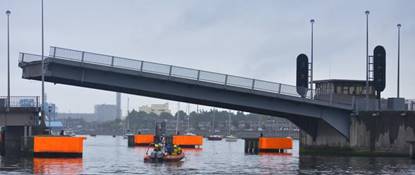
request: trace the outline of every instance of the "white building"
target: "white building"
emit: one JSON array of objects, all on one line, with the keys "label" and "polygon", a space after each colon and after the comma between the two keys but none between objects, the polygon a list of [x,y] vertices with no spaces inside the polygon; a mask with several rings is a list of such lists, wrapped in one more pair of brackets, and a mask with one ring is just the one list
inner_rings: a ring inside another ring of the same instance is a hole
[{"label": "white building", "polygon": [[169,113],[171,113],[171,111],[170,111],[168,103],[163,103],[165,104],[151,104],[150,106],[146,105],[142,106],[139,107],[139,111],[142,111],[148,113],[154,113],[158,115],[159,115],[164,112]]}]

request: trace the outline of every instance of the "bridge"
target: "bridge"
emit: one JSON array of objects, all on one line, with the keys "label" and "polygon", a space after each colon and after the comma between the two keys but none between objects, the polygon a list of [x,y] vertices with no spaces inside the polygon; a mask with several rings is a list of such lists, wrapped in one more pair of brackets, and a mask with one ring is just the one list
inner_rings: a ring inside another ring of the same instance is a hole
[{"label": "bridge", "polygon": [[[314,138],[319,134],[317,129],[322,123],[335,129],[339,134],[348,139],[350,127],[350,116],[353,111],[353,103],[337,103],[333,101],[324,101],[314,100],[309,89],[306,98],[301,97],[296,93],[297,87],[289,85],[261,80],[188,68],[114,56],[57,47],[51,47],[49,55],[44,57],[45,67],[45,81],[57,84],[63,84],[119,92],[164,99],[218,107],[286,118],[295,124]],[[23,70],[23,79],[41,80],[41,56],[28,53],[19,53],[19,65]]]}]

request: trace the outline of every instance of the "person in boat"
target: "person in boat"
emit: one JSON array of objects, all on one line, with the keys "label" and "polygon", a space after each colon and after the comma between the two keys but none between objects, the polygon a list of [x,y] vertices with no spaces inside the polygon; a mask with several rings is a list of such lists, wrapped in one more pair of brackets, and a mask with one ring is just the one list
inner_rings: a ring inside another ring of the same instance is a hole
[{"label": "person in boat", "polygon": [[182,153],[182,149],[176,145],[172,146],[174,147],[173,150],[172,154],[170,155],[175,155],[173,156],[180,155]]},{"label": "person in boat", "polygon": [[166,144],[166,152],[169,156],[170,155],[173,153],[174,148],[172,144]]},{"label": "person in boat", "polygon": [[176,156],[177,154],[177,145],[174,145],[173,148],[173,153],[172,151],[171,155]]},{"label": "person in boat", "polygon": [[154,150],[151,152],[150,157],[154,159],[156,159],[154,158],[160,159],[164,157],[164,155],[162,151],[161,145],[159,144],[155,144]]},{"label": "person in boat", "polygon": [[178,155],[180,155],[182,152],[182,148],[180,147],[178,147],[177,150]]}]

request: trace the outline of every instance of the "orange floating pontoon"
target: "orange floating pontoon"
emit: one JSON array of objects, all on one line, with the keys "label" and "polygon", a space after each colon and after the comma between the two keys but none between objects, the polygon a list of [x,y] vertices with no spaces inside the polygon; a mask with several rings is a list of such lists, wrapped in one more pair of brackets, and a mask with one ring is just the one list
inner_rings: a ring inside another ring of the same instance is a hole
[{"label": "orange floating pontoon", "polygon": [[33,141],[33,150],[34,156],[39,157],[82,157],[83,149],[83,145],[84,137],[59,136],[34,136]]},{"label": "orange floating pontoon", "polygon": [[260,152],[283,152],[283,150],[292,149],[293,145],[293,142],[291,138],[280,138],[264,137],[260,137],[259,139],[259,143],[258,147]]},{"label": "orange floating pontoon", "polygon": [[139,135],[134,135],[134,144],[140,146],[146,146],[154,143],[154,135],[152,134],[137,134]]},{"label": "orange floating pontoon", "polygon": [[190,148],[200,147],[203,143],[203,138],[202,136],[192,135],[177,135],[173,136],[173,144],[177,145],[181,147],[185,147]]}]

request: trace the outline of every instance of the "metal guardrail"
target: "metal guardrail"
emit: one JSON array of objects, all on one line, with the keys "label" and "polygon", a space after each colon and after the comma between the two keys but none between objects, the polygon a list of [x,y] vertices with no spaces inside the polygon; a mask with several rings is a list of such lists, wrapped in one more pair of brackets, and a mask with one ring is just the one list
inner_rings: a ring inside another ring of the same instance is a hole
[{"label": "metal guardrail", "polygon": [[[217,84],[232,87],[237,87],[247,89],[253,91],[259,91],[296,97],[301,97],[297,92],[297,87],[290,85],[261,80],[219,73],[176,66],[145,61],[126,58],[83,51],[76,50],[57,47],[50,47],[50,50],[48,59],[60,59],[106,66],[110,67],[119,68],[142,72],[155,74],[186,79]],[[26,63],[41,60],[41,56],[27,53],[20,53],[19,62],[22,63]],[[353,102],[351,99],[350,103],[336,103],[340,105],[348,107],[353,107]],[[305,98],[309,99],[313,99],[310,92],[310,89],[303,89],[307,92]],[[336,104],[334,99],[330,99],[329,104]]]},{"label": "metal guardrail", "polygon": [[[38,96],[11,96],[10,99],[10,108],[35,108],[40,107],[39,98]],[[4,96],[0,96],[0,108],[7,108],[8,103],[8,98]]]}]

